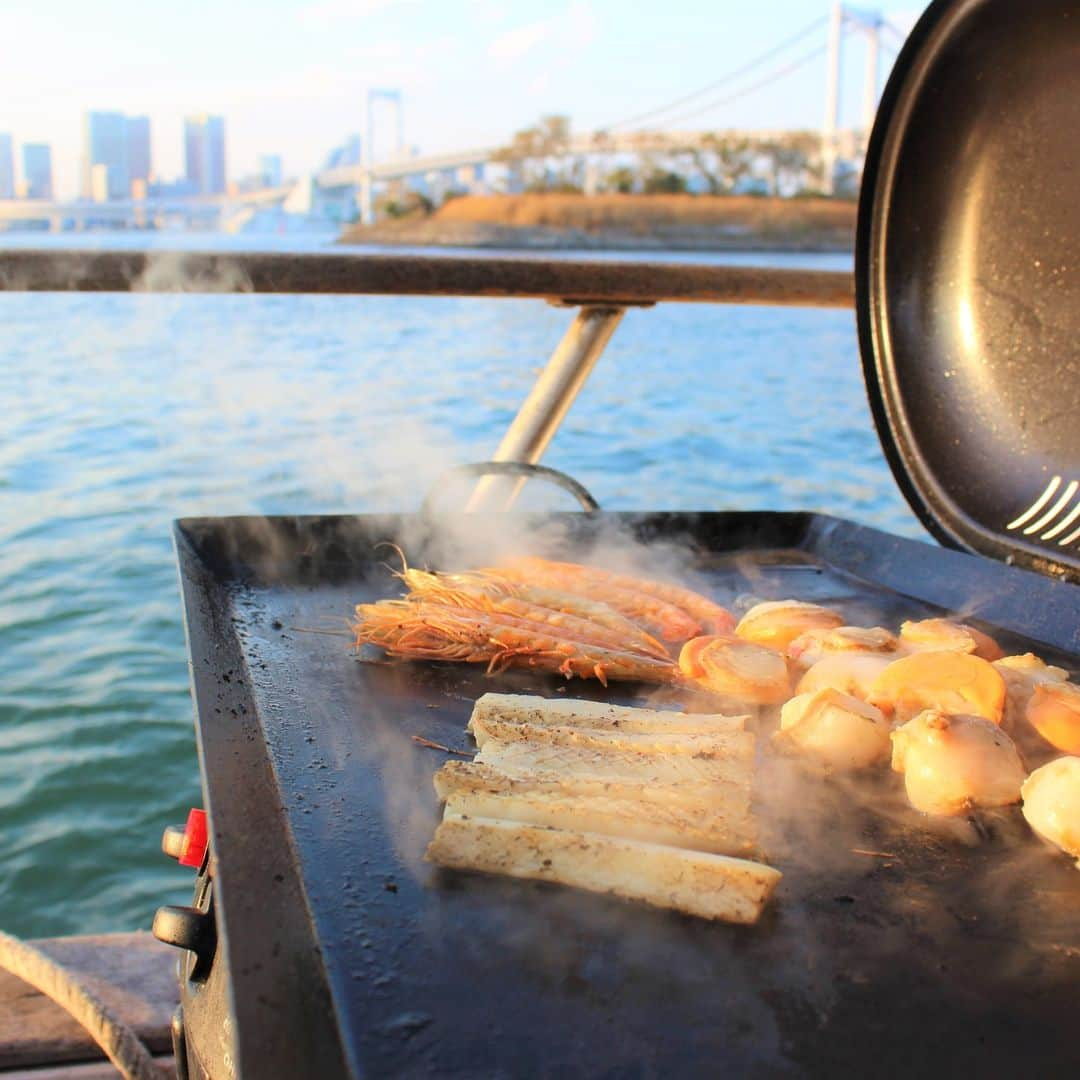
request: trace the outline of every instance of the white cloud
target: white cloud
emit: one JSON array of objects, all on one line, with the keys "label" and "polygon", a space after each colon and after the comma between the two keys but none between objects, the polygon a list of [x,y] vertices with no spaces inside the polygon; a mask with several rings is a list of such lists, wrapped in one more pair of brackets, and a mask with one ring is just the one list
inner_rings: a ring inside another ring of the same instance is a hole
[{"label": "white cloud", "polygon": [[494,38],[488,47],[488,56],[505,68],[537,53],[553,54],[558,66],[564,66],[570,56],[591,45],[596,33],[596,21],[588,3],[576,2],[558,14],[513,28]]},{"label": "white cloud", "polygon": [[414,4],[417,0],[320,0],[301,9],[298,14],[302,21],[316,23],[338,20],[346,20],[366,18],[387,10]]},{"label": "white cloud", "polygon": [[488,56],[502,63],[509,63],[520,59],[533,51],[551,36],[556,19],[546,19],[523,25],[507,31],[492,40],[488,48]]}]

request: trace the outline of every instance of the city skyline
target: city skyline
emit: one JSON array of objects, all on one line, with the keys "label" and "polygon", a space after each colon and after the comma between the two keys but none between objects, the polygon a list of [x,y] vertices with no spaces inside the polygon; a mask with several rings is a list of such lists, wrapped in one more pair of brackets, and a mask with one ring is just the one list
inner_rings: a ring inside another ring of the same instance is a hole
[{"label": "city skyline", "polygon": [[[258,173],[260,155],[280,154],[287,174],[311,173],[348,132],[363,130],[366,89],[381,86],[402,88],[407,142],[429,152],[500,143],[547,113],[569,114],[576,131],[597,129],[688,93],[829,12],[823,0],[779,0],[752,8],[736,3],[669,0],[661,18],[611,0],[569,0],[548,4],[542,13],[523,0],[322,0],[306,3],[241,0],[224,8],[195,0],[180,18],[122,0],[103,0],[93,7],[57,0],[48,15],[32,10],[5,16],[7,41],[20,41],[0,66],[0,128],[20,142],[51,143],[57,197],[69,198],[79,193],[80,115],[97,107],[149,117],[154,136],[154,172],[167,178],[184,175],[183,117],[197,111],[223,116],[229,127],[229,179]],[[686,121],[687,127],[818,128],[823,112],[824,59],[816,59],[774,84]],[[843,124],[859,122],[863,43],[851,35],[841,91]],[[923,5],[911,0],[883,0],[873,5],[904,32]],[[394,135],[388,116],[376,115],[384,123],[375,145],[376,157],[388,154]],[[257,34],[259,49],[244,49],[242,43]],[[810,44],[826,37],[824,24]]]}]

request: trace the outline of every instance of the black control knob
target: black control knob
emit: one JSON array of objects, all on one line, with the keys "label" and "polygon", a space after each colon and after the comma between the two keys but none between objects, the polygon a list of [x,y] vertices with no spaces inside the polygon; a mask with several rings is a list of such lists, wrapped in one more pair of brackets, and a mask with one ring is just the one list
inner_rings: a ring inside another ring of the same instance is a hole
[{"label": "black control knob", "polygon": [[156,911],[151,932],[160,942],[190,951],[195,958],[188,978],[195,979],[204,978],[212,961],[216,948],[216,928],[213,913],[186,906],[164,905]]}]

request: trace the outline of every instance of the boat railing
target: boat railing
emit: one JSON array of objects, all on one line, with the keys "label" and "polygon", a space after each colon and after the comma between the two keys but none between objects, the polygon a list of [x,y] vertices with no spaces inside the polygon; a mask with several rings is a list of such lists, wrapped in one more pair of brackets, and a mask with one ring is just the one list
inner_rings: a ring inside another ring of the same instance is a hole
[{"label": "boat railing", "polygon": [[[537,464],[628,308],[667,303],[749,304],[849,308],[854,304],[854,279],[846,272],[748,266],[522,257],[476,257],[343,253],[201,253],[170,251],[65,251],[27,250],[0,253],[0,291],[363,295],[540,299],[575,310],[573,320],[527,396],[495,452],[493,461]],[[526,480],[489,475],[479,481],[466,507],[471,510],[510,506]]]}]

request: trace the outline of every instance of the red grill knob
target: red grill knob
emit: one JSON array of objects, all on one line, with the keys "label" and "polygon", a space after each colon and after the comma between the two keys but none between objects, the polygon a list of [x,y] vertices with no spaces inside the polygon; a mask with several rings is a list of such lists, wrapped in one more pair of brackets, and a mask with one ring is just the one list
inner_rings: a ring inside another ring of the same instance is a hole
[{"label": "red grill knob", "polygon": [[205,810],[200,809],[191,809],[188,816],[178,858],[178,862],[182,865],[198,868],[202,864],[208,844],[207,821]]}]

